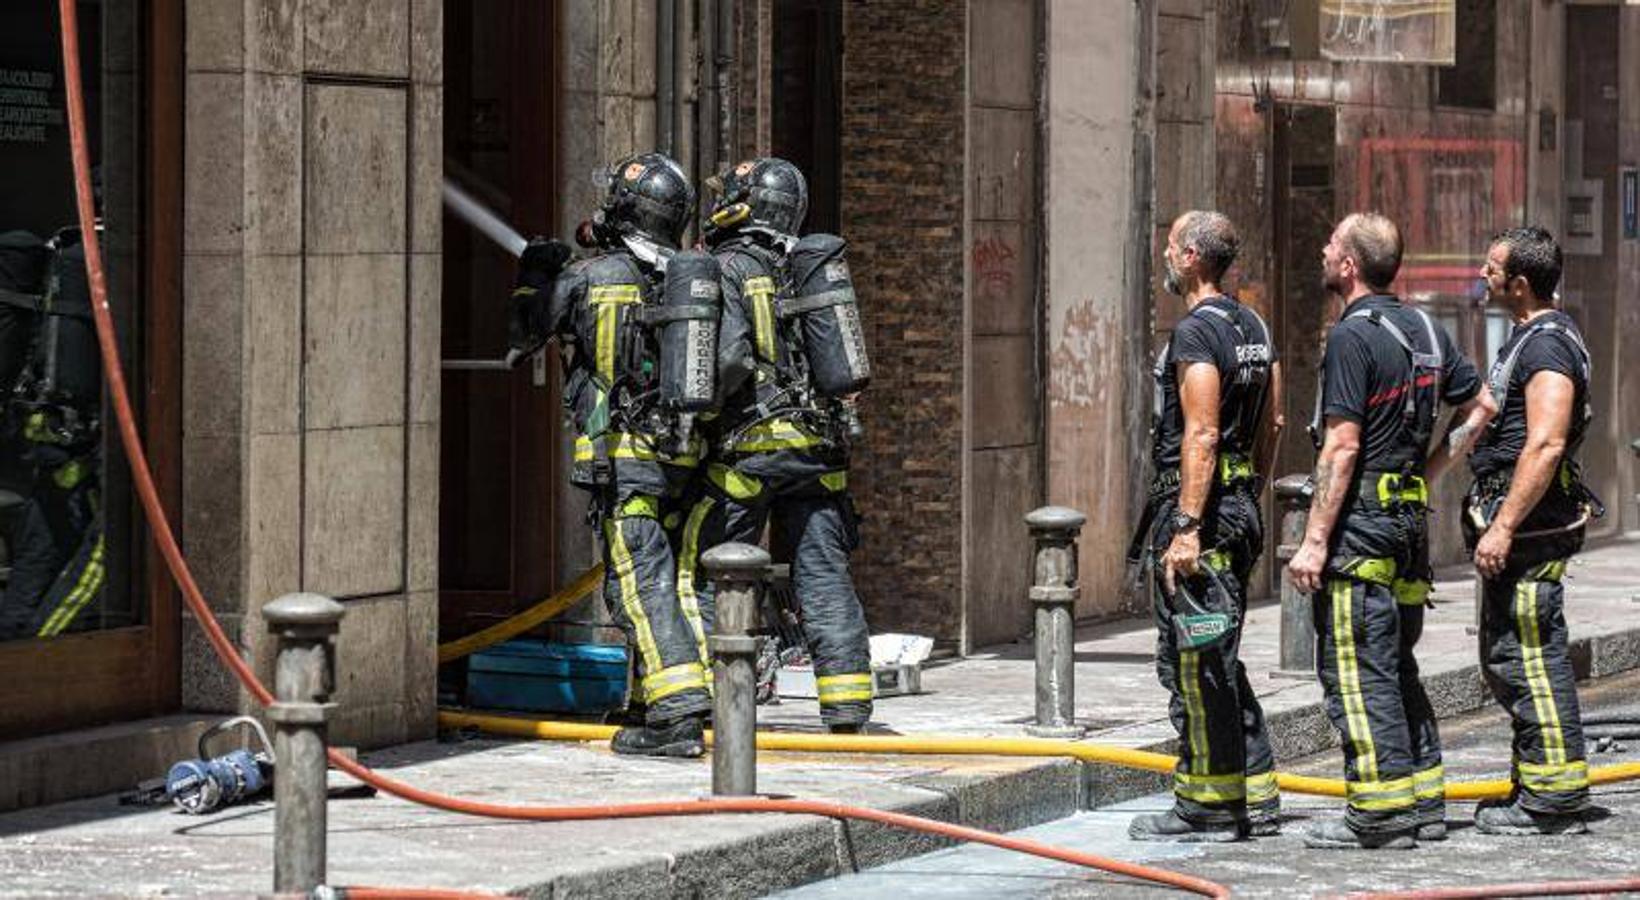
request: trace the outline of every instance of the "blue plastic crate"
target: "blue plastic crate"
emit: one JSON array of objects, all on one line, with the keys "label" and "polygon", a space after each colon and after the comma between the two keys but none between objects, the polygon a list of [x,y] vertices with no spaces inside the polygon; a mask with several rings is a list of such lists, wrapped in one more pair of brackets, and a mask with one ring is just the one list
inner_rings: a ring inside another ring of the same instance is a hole
[{"label": "blue plastic crate", "polygon": [[629,664],[627,648],[622,645],[574,644],[522,639],[506,642],[473,654],[468,661],[467,704],[473,707],[520,711],[599,714],[626,707]]}]

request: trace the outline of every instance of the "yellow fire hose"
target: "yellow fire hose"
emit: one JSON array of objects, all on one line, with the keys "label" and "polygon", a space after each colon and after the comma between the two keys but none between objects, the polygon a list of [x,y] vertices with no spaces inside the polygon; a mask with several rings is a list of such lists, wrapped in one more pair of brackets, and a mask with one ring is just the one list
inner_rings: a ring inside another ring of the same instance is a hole
[{"label": "yellow fire hose", "polygon": [[603,563],[597,563],[564,588],[526,610],[484,630],[437,647],[439,664],[447,663],[515,637],[558,615],[595,589],[601,583],[604,573]]},{"label": "yellow fire hose", "polygon": [[[758,749],[796,752],[909,755],[963,755],[1068,758],[1167,774],[1174,771],[1175,758],[1164,754],[1087,742],[1026,738],[919,736],[831,735],[765,732],[757,733]],[[441,728],[471,727],[493,735],[557,741],[607,741],[616,730],[613,726],[531,719],[441,710],[437,719]],[[1342,780],[1278,772],[1278,786],[1292,793],[1334,797],[1346,796]],[[1512,787],[1507,779],[1471,782],[1448,782],[1444,791],[1449,800],[1475,800],[1507,797]],[[1640,779],[1640,763],[1624,763],[1590,770],[1591,786]]]}]

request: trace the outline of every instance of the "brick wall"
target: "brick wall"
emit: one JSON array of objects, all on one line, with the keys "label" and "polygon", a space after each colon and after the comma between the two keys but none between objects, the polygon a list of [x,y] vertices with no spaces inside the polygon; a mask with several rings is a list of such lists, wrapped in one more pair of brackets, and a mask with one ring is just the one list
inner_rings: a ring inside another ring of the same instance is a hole
[{"label": "brick wall", "polygon": [[856,452],[853,476],[857,501],[866,518],[854,571],[874,631],[907,630],[955,641],[961,632],[961,502],[963,383],[963,208],[965,3],[917,0],[895,4],[853,3],[845,4],[842,169],[842,231],[851,243],[850,257],[866,320],[875,378],[862,407],[868,439]]}]

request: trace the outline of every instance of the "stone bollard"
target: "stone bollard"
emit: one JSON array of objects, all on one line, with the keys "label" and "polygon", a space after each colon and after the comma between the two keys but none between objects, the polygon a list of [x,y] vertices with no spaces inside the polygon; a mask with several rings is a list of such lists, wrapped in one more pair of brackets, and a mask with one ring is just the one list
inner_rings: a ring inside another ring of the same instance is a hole
[{"label": "stone bollard", "polygon": [[1314,657],[1316,637],[1309,598],[1295,587],[1285,573],[1286,566],[1294,557],[1303,541],[1312,492],[1307,475],[1288,475],[1277,480],[1272,488],[1281,512],[1280,542],[1276,552],[1281,601],[1280,647],[1279,668],[1282,675],[1313,678],[1315,661]]},{"label": "stone bollard", "polygon": [[334,683],[334,638],[345,611],[340,603],[318,594],[300,593],[282,596],[263,607],[262,614],[277,641],[275,690],[277,700],[267,711],[274,728],[274,755],[277,760],[274,787],[275,811],[274,892],[308,894],[323,885],[326,879],[327,797],[326,718],[334,704],[328,702]]},{"label": "stone bollard", "polygon": [[1074,608],[1080,592],[1077,582],[1077,539],[1087,517],[1074,509],[1051,506],[1035,510],[1024,517],[1034,542],[1034,579],[1028,595],[1034,608],[1036,665],[1035,722],[1025,727],[1026,733],[1039,737],[1070,739],[1080,738],[1086,730],[1074,722]]},{"label": "stone bollard", "polygon": [[713,794],[718,795],[744,796],[756,794],[756,748],[755,665],[758,641],[749,633],[757,622],[758,594],[771,561],[769,554],[759,547],[740,543],[729,543],[714,547],[703,554],[700,561],[715,590],[715,628],[707,642],[713,658],[714,708],[714,740],[712,756]]}]

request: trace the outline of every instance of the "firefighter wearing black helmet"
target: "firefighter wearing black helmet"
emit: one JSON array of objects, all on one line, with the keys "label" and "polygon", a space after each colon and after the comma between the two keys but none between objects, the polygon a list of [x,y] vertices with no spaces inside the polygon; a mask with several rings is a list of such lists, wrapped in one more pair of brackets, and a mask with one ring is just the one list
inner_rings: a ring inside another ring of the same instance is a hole
[{"label": "firefighter wearing black helmet", "polygon": [[724,405],[715,423],[701,499],[693,506],[683,530],[679,590],[686,604],[698,602],[709,623],[712,605],[694,570],[699,552],[724,541],[758,542],[767,524],[776,531],[776,544],[790,550],[792,587],[799,604],[804,637],[814,664],[821,720],[834,731],[857,731],[870,717],[873,699],[867,626],[849,569],[849,555],[858,544],[857,515],[848,491],[849,436],[856,430],[851,403],[869,375],[841,239],[827,235],[796,237],[807,211],[807,188],[802,172],[785,160],[766,158],[743,162],[707,182],[718,193],[705,227],[705,240],[722,267],[723,298],[719,369]]},{"label": "firefighter wearing black helmet", "polygon": [[[565,370],[564,403],[576,431],[571,481],[592,494],[592,512],[602,536],[606,603],[630,637],[637,666],[636,699],[645,711],[645,725],[620,729],[611,745],[620,754],[699,757],[704,751],[703,721],[711,706],[706,670],[696,647],[704,630],[693,607],[680,604],[668,522],[681,519],[680,503],[703,451],[692,417],[712,402],[718,289],[716,265],[707,254],[678,249],[696,203],[694,192],[679,164],[662,154],[646,153],[617,162],[602,174],[603,203],[577,235],[590,252],[573,261],[568,244],[537,238],[524,251],[513,299],[510,342],[514,359],[555,338],[560,342]],[[689,384],[669,373],[687,371],[691,359],[700,361]],[[685,336],[681,346],[667,344],[675,333]]]},{"label": "firefighter wearing black helmet", "polygon": [[1421,309],[1403,303],[1388,290],[1399,269],[1402,248],[1399,230],[1386,216],[1356,212],[1337,225],[1323,252],[1323,284],[1346,303],[1341,318],[1328,334],[1311,434],[1319,451],[1306,534],[1288,569],[1298,589],[1311,593],[1317,635],[1317,667],[1330,719],[1343,738],[1347,800],[1345,817],[1313,825],[1305,839],[1308,846],[1326,848],[1408,848],[1446,836],[1441,745],[1430,701],[1420,681],[1414,649],[1422,631],[1428,578],[1426,462],[1440,405],[1456,406],[1456,423],[1447,445],[1463,452],[1496,410],[1473,365],[1456,348],[1449,334]]}]

